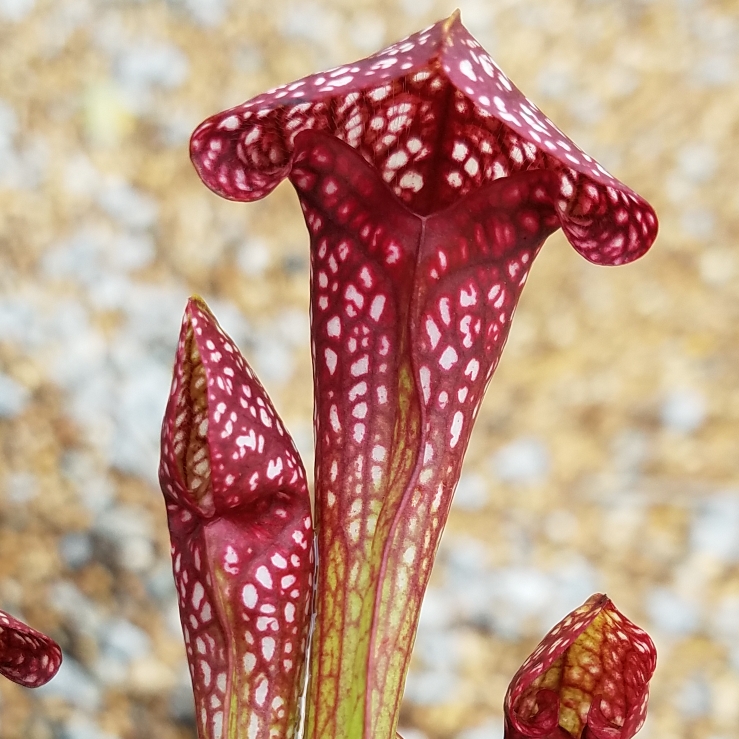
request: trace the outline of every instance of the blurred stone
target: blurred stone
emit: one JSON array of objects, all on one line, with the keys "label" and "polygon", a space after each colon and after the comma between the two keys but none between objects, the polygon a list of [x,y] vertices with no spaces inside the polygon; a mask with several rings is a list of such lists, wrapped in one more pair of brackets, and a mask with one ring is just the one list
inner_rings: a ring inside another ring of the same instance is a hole
[{"label": "blurred stone", "polygon": [[697,430],[704,423],[707,411],[705,398],[700,392],[690,389],[681,389],[670,392],[663,402],[661,410],[661,421],[669,429],[674,432],[688,434]]},{"label": "blurred stone", "polygon": [[110,506],[115,498],[115,489],[110,479],[100,470],[98,465],[90,454],[79,452],[69,452],[62,457],[61,466],[61,472],[73,485],[75,490],[86,509],[93,514],[98,514]]},{"label": "blurred stone", "polygon": [[412,669],[408,675],[404,696],[409,701],[418,705],[437,705],[452,702],[459,685],[459,680],[455,674],[445,671],[427,671],[419,672]]},{"label": "blurred stone", "polygon": [[13,343],[26,348],[39,347],[43,342],[43,331],[36,307],[27,296],[6,296],[0,295],[0,341]]},{"label": "blurred stone", "polygon": [[[207,301],[219,323],[226,332],[239,347],[247,347],[252,339],[253,335],[252,327],[242,312],[235,304],[230,301],[224,300],[214,296],[212,297],[208,296]],[[185,309],[183,301],[181,312]]]},{"label": "blurred stone", "polygon": [[386,24],[382,17],[376,12],[364,12],[352,18],[348,30],[349,37],[356,48],[361,52],[368,53],[372,53],[378,49],[383,47],[386,35]]},{"label": "blurred stone", "polygon": [[592,126],[600,122],[605,115],[605,111],[603,105],[597,96],[580,93],[572,98],[569,108],[574,119],[580,123],[587,126]]},{"label": "blurred stone", "polygon": [[734,83],[737,77],[737,70],[733,55],[726,53],[707,53],[691,70],[694,78],[698,84],[710,87],[723,87]]},{"label": "blurred stone", "polygon": [[524,437],[516,440],[500,448],[492,459],[493,470],[502,482],[518,485],[532,485],[542,482],[548,474],[550,469],[550,456],[547,448],[541,440],[531,437]]},{"label": "blurred stone", "polygon": [[132,662],[145,657],[151,651],[151,643],[148,634],[125,619],[115,618],[105,622],[99,631],[100,650],[93,668],[94,674],[101,683],[108,686],[121,686],[131,679],[130,671]]},{"label": "blurred stone", "polygon": [[736,698],[739,693],[739,676],[729,673],[712,680],[709,686],[712,697],[712,709],[711,713],[715,720],[727,728],[739,725],[739,702]]},{"label": "blurred stone", "polygon": [[331,46],[329,39],[338,37],[341,32],[341,17],[338,10],[322,3],[311,2],[306,2],[286,4],[281,21],[281,31],[287,38],[307,40],[321,47]]},{"label": "blurred stone", "polygon": [[711,612],[711,623],[714,633],[728,644],[739,646],[739,595],[727,595],[722,598],[715,609]]},{"label": "blurred stone", "polygon": [[429,13],[433,6],[433,0],[399,0],[400,7],[405,14],[413,18],[422,17]]},{"label": "blurred stone", "polygon": [[[55,733],[51,722],[46,719],[43,715],[34,715],[31,719],[27,728],[27,735],[26,739],[56,739]],[[2,726],[0,722],[0,731]]]},{"label": "blurred stone", "polygon": [[662,587],[654,587],[647,593],[646,602],[646,610],[653,625],[667,636],[678,637],[685,637],[695,632],[698,628],[700,621],[700,615],[695,604],[685,600],[669,589]]},{"label": "blurred stone", "polygon": [[709,286],[721,286],[731,282],[734,278],[736,274],[737,262],[735,251],[727,248],[710,248],[701,252],[699,259],[699,269],[702,280]]},{"label": "blurred stone", "polygon": [[93,197],[101,183],[101,175],[88,156],[83,151],[78,151],[70,155],[64,166],[64,183],[65,189],[68,193],[82,197]]},{"label": "blurred stone", "polygon": [[729,650],[729,664],[731,668],[735,674],[739,675],[739,646],[732,646]]},{"label": "blurred stone", "polygon": [[159,447],[161,424],[171,384],[171,369],[162,363],[142,357],[135,371],[126,375],[117,382],[117,401],[112,409],[112,419],[115,425],[112,439],[108,449],[109,460],[113,467],[124,472],[136,475],[156,485],[158,480]]},{"label": "blurred stone", "polygon": [[136,291],[127,273],[148,266],[155,256],[154,242],[150,236],[144,233],[128,234],[111,234],[108,230],[85,228],[76,232],[68,239],[58,244],[43,257],[42,266],[44,273],[53,280],[63,279],[76,281],[87,290],[95,307],[105,310],[125,309],[131,293]]},{"label": "blurred stone", "polygon": [[[472,35],[483,41],[487,51],[494,53],[495,49],[493,42],[492,34],[498,6],[494,3],[487,2],[487,0],[467,0],[463,5],[464,23]],[[534,15],[540,15],[540,12]]]},{"label": "blurred stone", "polygon": [[107,258],[111,268],[115,270],[121,270],[127,272],[141,269],[148,266],[153,262],[156,252],[154,242],[150,235],[140,234],[121,234],[112,239],[108,248]]},{"label": "blurred stone", "polygon": [[101,642],[104,650],[128,662],[148,655],[151,650],[151,640],[145,631],[123,618],[115,618],[106,622],[101,630]]},{"label": "blurred stone", "polygon": [[143,572],[151,568],[155,560],[155,551],[152,536],[152,525],[148,513],[142,509],[129,506],[120,506],[103,511],[94,522],[92,533],[112,546],[116,565],[133,572]]},{"label": "blurred stone", "polygon": [[187,666],[183,665],[179,672],[177,683],[170,693],[169,712],[172,717],[179,722],[184,723],[190,723],[194,722],[195,716],[195,709],[192,685],[189,671]]},{"label": "blurred stone", "polygon": [[419,729],[414,728],[398,727],[398,732],[403,739],[428,739],[427,735]]},{"label": "blurred stone", "polygon": [[29,400],[30,394],[27,388],[15,380],[4,373],[0,372],[0,419],[11,419],[21,414],[25,408]]},{"label": "blurred stone", "polygon": [[310,338],[310,320],[308,314],[304,311],[294,308],[290,308],[281,311],[276,317],[273,322],[275,333],[285,340],[285,342],[291,346],[296,348],[308,346]]},{"label": "blurred stone", "polygon": [[22,618],[20,611],[20,604],[23,598],[23,588],[16,578],[7,577],[0,580],[0,607],[15,614],[17,618]]},{"label": "blurred stone", "polygon": [[197,115],[190,109],[174,109],[168,108],[164,113],[160,113],[156,116],[159,129],[158,133],[158,137],[164,146],[174,148],[178,150],[187,145],[191,134],[195,127],[199,122]]},{"label": "blurred stone", "polygon": [[[12,148],[14,144],[14,140],[18,130],[18,124],[17,115],[11,104],[0,98],[0,151],[6,152]],[[14,0],[0,0],[11,4]],[[2,13],[3,4],[0,4],[0,13]],[[23,0],[16,0],[17,3]]]},{"label": "blurred stone", "polygon": [[703,208],[690,207],[683,210],[681,218],[682,233],[697,240],[704,241],[708,239],[713,235],[715,228],[715,216],[710,210]]},{"label": "blurred stone", "polygon": [[577,518],[572,512],[562,509],[556,509],[547,515],[544,524],[544,529],[547,536],[552,541],[563,544],[570,542],[574,539],[578,532],[579,527]]},{"label": "blurred stone", "polygon": [[553,584],[551,578],[545,573],[529,567],[507,567],[497,571],[489,578],[490,618],[491,626],[497,634],[506,639],[515,639],[525,635],[527,631],[527,622],[536,617],[540,618],[553,596]]},{"label": "blurred stone", "polygon": [[112,148],[118,145],[132,133],[135,127],[135,118],[126,100],[122,90],[116,85],[109,82],[98,82],[89,86],[83,97],[83,108],[85,131],[89,142],[95,146]]},{"label": "blurred stone", "polygon": [[236,69],[247,74],[254,74],[264,69],[264,55],[262,49],[258,46],[252,43],[243,43],[236,48],[233,57],[233,64]]},{"label": "blurred stone", "polygon": [[462,510],[472,512],[482,510],[488,502],[488,487],[487,482],[483,476],[476,473],[468,472],[463,472],[461,476],[455,492],[453,505]]},{"label": "blurred stone", "polygon": [[36,498],[38,494],[39,490],[38,482],[36,476],[28,472],[16,472],[8,475],[5,482],[5,490],[8,501],[17,504],[22,505]]},{"label": "blurred stone", "polygon": [[123,227],[136,231],[150,228],[157,222],[158,208],[156,202],[151,196],[140,191],[123,180],[114,180],[100,191],[97,201],[106,213]]},{"label": "blurred stone", "polygon": [[17,126],[17,119],[14,109],[0,98],[0,186],[18,190],[31,190],[37,188],[43,181],[47,173],[48,151],[46,142],[39,136],[30,136],[26,133],[20,136],[16,136]]},{"label": "blurred stone", "polygon": [[11,22],[20,22],[32,11],[35,5],[35,0],[0,0],[0,16]]},{"label": "blurred stone", "polygon": [[128,664],[117,655],[108,654],[99,654],[92,666],[92,671],[97,681],[103,689],[112,688],[122,688],[128,679],[129,673]]},{"label": "blurred stone", "polygon": [[91,637],[97,641],[105,616],[99,607],[91,600],[86,597],[71,581],[58,581],[52,585],[49,591],[49,603],[54,610],[66,617],[72,628],[80,633]]},{"label": "blurred stone", "polygon": [[160,561],[150,572],[146,579],[146,586],[148,594],[161,603],[167,603],[176,597],[176,593],[171,560],[167,554],[166,561]]},{"label": "blurred stone", "polygon": [[579,606],[595,592],[602,591],[603,587],[602,575],[592,564],[581,555],[573,553],[569,559],[548,573],[552,585],[548,602],[543,606],[539,619],[541,633],[548,631],[552,625]]},{"label": "blurred stone", "polygon": [[[66,654],[57,675],[47,684],[35,690],[36,694],[40,696],[57,697],[69,704],[89,713],[93,713],[99,709],[101,702],[101,689],[91,675],[77,662]],[[90,739],[103,739],[100,733],[90,735]],[[73,739],[81,739],[84,735],[76,737],[72,735]]]},{"label": "blurred stone", "polygon": [[287,275],[298,275],[302,273],[307,273],[308,269],[308,261],[306,257],[301,254],[294,253],[285,256],[282,262],[282,268]]},{"label": "blurred stone", "polygon": [[441,542],[440,559],[444,562],[450,582],[463,586],[468,580],[472,580],[488,571],[489,559],[489,552],[483,542],[468,536],[459,536],[453,538],[449,537]]},{"label": "blurred stone", "polygon": [[650,455],[650,439],[644,432],[634,429],[625,429],[617,434],[611,445],[613,464],[616,470],[627,475],[634,475],[640,472]]},{"label": "blurred stone", "polygon": [[696,142],[683,146],[677,153],[677,159],[678,167],[683,176],[696,184],[703,184],[714,176],[717,166],[717,157],[714,149],[710,144],[703,142]]},{"label": "blurred stone", "polygon": [[539,75],[537,81],[537,86],[538,90],[542,96],[557,99],[563,98],[571,92],[573,85],[573,75],[569,70],[562,68],[557,68],[556,59],[554,64],[547,65],[546,69],[542,70]]},{"label": "blurred stone", "polygon": [[710,554],[723,563],[739,562],[739,491],[730,491],[701,502],[690,529],[690,546],[693,551]]},{"label": "blurred stone", "polygon": [[419,622],[419,631],[426,631],[433,632],[440,630],[448,629],[455,619],[455,604],[454,599],[449,597],[449,593],[444,589],[432,586],[427,589],[422,603]]},{"label": "blurred stone", "polygon": [[66,566],[72,569],[78,569],[89,562],[93,554],[93,546],[89,536],[86,532],[72,532],[63,536],[59,543],[59,553]]},{"label": "blurred stone", "polygon": [[179,606],[177,598],[172,598],[164,609],[165,623],[171,636],[177,638],[181,638],[183,634],[180,616]]},{"label": "blurred stone", "polygon": [[289,430],[304,466],[309,480],[312,480],[313,475],[314,451],[314,434],[312,424],[308,424],[303,420],[296,423],[291,420],[288,424]]},{"label": "blurred stone", "polygon": [[710,712],[711,706],[711,693],[710,686],[703,675],[695,674],[686,679],[677,695],[675,697],[675,705],[683,716],[689,720],[694,720],[705,716]]},{"label": "blurred stone", "polygon": [[459,733],[455,739],[502,739],[503,735],[503,722],[502,718],[498,717],[487,722],[477,727],[466,729]]},{"label": "blurred stone", "polygon": [[173,5],[183,7],[194,21],[199,24],[206,27],[215,27],[222,23],[225,19],[229,8],[229,0],[169,0]]},{"label": "blurred stone", "polygon": [[256,336],[254,352],[249,356],[253,356],[253,362],[257,375],[266,383],[286,384],[292,378],[294,370],[294,362],[291,349],[285,340],[275,336],[272,331],[266,331]]},{"label": "blurred stone", "polygon": [[174,673],[167,665],[160,660],[152,656],[144,656],[136,659],[130,665],[128,681],[132,689],[139,693],[147,695],[158,695],[172,690],[176,681]]},{"label": "blurred stone", "polygon": [[419,630],[415,646],[415,653],[417,658],[426,670],[433,672],[444,672],[453,673],[460,666],[461,656],[461,648],[460,641],[456,632],[448,629],[430,629],[424,626],[423,630]]},{"label": "blurred stone", "polygon": [[268,244],[262,240],[255,239],[247,241],[243,244],[237,253],[236,262],[238,267],[247,277],[256,278],[261,277],[271,264],[271,251]]},{"label": "blurred stone", "polygon": [[114,76],[131,101],[135,110],[145,109],[151,96],[156,88],[170,90],[180,87],[188,77],[189,63],[186,55],[172,43],[148,42],[127,46],[120,50],[114,63]]},{"label": "blurred stone", "polygon": [[74,714],[68,721],[61,732],[60,739],[119,739],[117,735],[110,734],[102,731],[97,723],[84,715]]}]

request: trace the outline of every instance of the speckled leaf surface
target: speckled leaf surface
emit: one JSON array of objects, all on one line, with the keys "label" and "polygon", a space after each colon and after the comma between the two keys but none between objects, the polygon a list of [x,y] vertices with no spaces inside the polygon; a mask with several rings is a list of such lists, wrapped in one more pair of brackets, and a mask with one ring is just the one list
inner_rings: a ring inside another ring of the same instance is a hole
[{"label": "speckled leaf surface", "polygon": [[167,506],[174,570],[186,647],[195,693],[197,722],[200,739],[292,737],[298,723],[313,571],[312,523],[305,474],[296,450],[258,379],[202,301],[193,298],[188,304],[179,341],[172,389],[163,427],[160,479]]},{"label": "speckled leaf surface", "polygon": [[226,198],[250,201],[264,196],[288,176],[299,195],[311,241],[312,279],[311,298],[316,411],[316,485],[319,567],[308,713],[308,737],[393,737],[421,601],[472,428],[486,386],[500,358],[516,303],[534,258],[545,238],[560,226],[573,246],[593,263],[615,265],[635,260],[651,246],[658,226],[652,207],[579,149],[515,88],[455,15],[364,60],[283,86],[207,120],[192,134],[191,157],[206,185]]},{"label": "speckled leaf surface", "polygon": [[[312,237],[313,277],[312,309],[315,362],[317,455],[316,479],[322,576],[318,584],[313,681],[324,688],[310,698],[318,735],[330,735],[338,723],[373,736],[386,736],[397,713],[421,601],[477,410],[503,347],[517,299],[540,243],[559,225],[548,195],[548,173],[528,173],[490,184],[442,213],[422,219],[413,214],[376,178],[370,166],[347,145],[323,134],[307,133],[301,136],[292,175]],[[367,697],[363,699],[361,674],[367,674]]]},{"label": "speckled leaf surface", "polygon": [[62,662],[62,651],[52,639],[5,612],[0,610],[0,673],[8,679],[25,687],[34,688],[44,685],[55,676]]},{"label": "speckled leaf surface", "polygon": [[513,678],[505,699],[506,739],[524,739],[532,736],[547,739],[631,739],[641,728],[646,717],[649,683],[656,666],[656,652],[653,642],[645,632],[622,615],[605,595],[596,594],[555,626],[545,637]]},{"label": "speckled leaf surface", "polygon": [[589,260],[607,265],[629,262],[645,253],[657,234],[657,221],[652,207],[582,151],[518,90],[455,16],[413,35],[365,59],[285,85],[208,119],[197,128],[191,139],[191,158],[202,179],[212,190],[228,199],[250,201],[263,197],[291,172],[297,136],[306,129],[326,132],[352,146],[369,162],[397,197],[420,216],[443,209],[490,181],[533,169],[550,170],[558,176],[561,189],[556,203],[567,239]]}]

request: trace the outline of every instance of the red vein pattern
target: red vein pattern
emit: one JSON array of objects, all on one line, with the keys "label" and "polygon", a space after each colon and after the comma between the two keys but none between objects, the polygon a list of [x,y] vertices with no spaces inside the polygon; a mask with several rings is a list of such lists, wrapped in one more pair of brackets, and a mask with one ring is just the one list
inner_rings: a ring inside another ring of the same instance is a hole
[{"label": "red vein pattern", "polygon": [[[421,601],[474,420],[505,342],[514,308],[534,257],[546,237],[560,224],[550,194],[556,183],[549,172],[529,172],[490,184],[441,213],[421,218],[410,212],[376,177],[370,166],[349,146],[323,133],[305,133],[300,137],[291,178],[298,191],[312,240],[312,327],[316,388],[318,538],[322,572],[318,585],[313,679],[319,687],[310,696],[316,736],[342,736],[336,725],[355,726],[360,711],[366,736],[391,736],[396,716]],[[369,678],[367,702],[354,695],[357,671]],[[338,632],[344,637],[339,648],[330,643]]]},{"label": "red vein pattern", "polygon": [[165,498],[171,535],[173,564],[188,659],[195,693],[199,738],[290,739],[298,726],[314,562],[310,505],[304,469],[295,448],[263,388],[240,353],[201,300],[191,298],[186,310],[178,347],[172,389],[163,424],[160,481]]},{"label": "red vein pattern", "polygon": [[650,681],[656,666],[656,650],[649,636],[621,614],[606,595],[596,594],[551,629],[513,678],[505,699],[506,739],[630,739],[641,729],[646,717]]},{"label": "red vein pattern", "polygon": [[630,262],[646,252],[656,237],[657,221],[651,206],[579,149],[516,89],[462,25],[457,14],[364,60],[282,86],[205,121],[192,135],[191,158],[204,183],[226,198],[248,201],[263,197],[288,176],[299,195],[311,241],[311,307],[316,409],[316,489],[319,563],[307,727],[307,738],[393,737],[421,601],[477,411],[503,348],[516,302],[542,241],[560,226],[573,246],[593,263],[613,265]]},{"label": "red vein pattern", "polygon": [[[418,407],[408,403],[412,396],[406,331],[416,246],[421,236],[421,222],[410,218],[362,159],[346,145],[322,134],[304,134],[305,155],[300,154],[291,178],[298,189],[312,239],[312,326],[315,379],[316,480],[319,565],[317,607],[308,712],[308,737],[338,737],[347,735],[352,711],[362,710],[373,595],[378,585],[378,562],[373,550],[375,529],[386,498],[392,497],[390,479],[395,481],[394,497],[401,493],[414,462],[418,425]],[[316,202],[315,193],[330,194]],[[405,394],[399,378],[405,378]]]},{"label": "red vein pattern", "polygon": [[368,162],[399,199],[420,216],[441,210],[489,182],[535,168],[555,172],[559,181],[558,208],[565,234],[576,249],[592,262],[617,265],[641,257],[657,236],[657,218],[648,203],[618,180],[572,142],[540,110],[519,91],[464,27],[457,14],[362,60],[279,87],[204,121],[191,138],[191,158],[202,180],[215,192],[231,200],[252,201],[264,197],[291,172],[297,136],[308,129],[327,132],[350,145]]},{"label": "red vein pattern", "polygon": [[0,611],[0,673],[8,679],[25,687],[34,688],[44,685],[55,676],[62,662],[62,653],[60,648],[51,638],[27,625],[4,611]]}]

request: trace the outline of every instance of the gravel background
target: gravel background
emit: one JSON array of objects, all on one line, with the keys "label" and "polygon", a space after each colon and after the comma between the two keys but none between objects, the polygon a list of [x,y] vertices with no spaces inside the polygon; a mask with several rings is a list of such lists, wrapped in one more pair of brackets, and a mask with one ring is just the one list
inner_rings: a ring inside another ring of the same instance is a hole
[{"label": "gravel background", "polygon": [[[191,700],[171,576],[163,503],[156,487],[157,442],[182,309],[191,292],[203,294],[258,371],[311,467],[311,388],[309,360],[307,239],[294,194],[284,184],[264,202],[247,206],[221,201],[202,187],[187,159],[188,134],[202,118],[279,83],[360,57],[453,11],[440,0],[286,2],[282,0],[0,0],[0,605],[54,636],[65,648],[65,666],[50,686],[34,693],[0,682],[0,737],[8,739],[180,739],[194,737]],[[590,154],[652,202],[661,217],[661,236],[649,256],[631,266],[608,270],[587,264],[557,235],[546,245],[529,279],[503,360],[480,415],[424,612],[403,715],[406,739],[500,739],[502,699],[510,677],[546,629],[595,590],[605,590],[632,619],[648,628],[659,648],[659,665],[644,739],[728,739],[739,736],[739,271],[739,190],[735,176],[739,145],[739,5],[731,0],[459,0],[465,23],[518,85]]]}]

